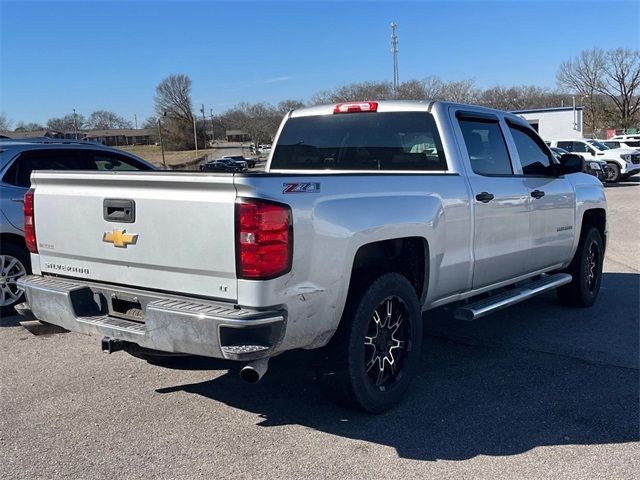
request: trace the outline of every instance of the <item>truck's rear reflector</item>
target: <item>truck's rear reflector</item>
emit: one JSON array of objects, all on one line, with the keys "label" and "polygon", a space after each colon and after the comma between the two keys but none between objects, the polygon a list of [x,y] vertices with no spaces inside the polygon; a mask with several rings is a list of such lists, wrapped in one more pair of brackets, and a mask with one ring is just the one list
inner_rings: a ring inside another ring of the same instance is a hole
[{"label": "truck's rear reflector", "polygon": [[236,205],[236,228],[237,236],[236,243],[237,247],[236,252],[237,274],[238,278],[264,280],[277,277],[288,272],[291,267],[293,243],[291,208],[286,205],[262,200],[242,199]]},{"label": "truck's rear reflector", "polygon": [[333,114],[345,113],[366,112],[377,112],[378,102],[351,102],[349,103],[342,103],[338,104],[334,107]]},{"label": "truck's rear reflector", "polygon": [[38,253],[35,229],[34,199],[34,189],[29,189],[24,196],[24,208],[23,206],[24,218],[25,241],[28,249],[31,253]]}]

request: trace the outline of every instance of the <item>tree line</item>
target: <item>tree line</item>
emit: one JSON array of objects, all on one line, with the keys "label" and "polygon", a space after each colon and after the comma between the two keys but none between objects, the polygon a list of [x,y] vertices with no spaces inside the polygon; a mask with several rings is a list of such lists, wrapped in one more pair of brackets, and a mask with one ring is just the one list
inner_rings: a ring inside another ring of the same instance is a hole
[{"label": "tree line", "polygon": [[[408,100],[443,100],[481,105],[502,110],[517,110],[565,106],[571,106],[573,102],[584,107],[584,124],[586,132],[602,135],[605,128],[628,128],[640,125],[640,50],[619,48],[606,51],[595,47],[561,63],[557,72],[555,89],[541,87],[533,85],[478,87],[473,79],[446,81],[437,76],[409,80],[401,83],[395,91],[390,81],[368,81],[341,86],[314,94],[307,103],[298,99],[288,99],[275,104],[261,102],[253,104],[242,102],[220,114],[202,118],[194,112],[191,95],[192,81],[186,74],[170,75],[158,84],[154,101],[155,116],[145,119],[142,128],[157,128],[159,119],[167,149],[191,149],[195,146],[194,127],[199,147],[204,147],[210,139],[223,137],[227,129],[243,130],[255,143],[267,142],[272,139],[283,116],[292,109],[313,105],[372,99],[381,100],[395,99]],[[48,120],[46,127],[53,130],[131,128],[131,122],[111,112],[101,110],[93,113],[87,118],[79,114],[70,114]],[[20,123],[16,125],[16,130],[43,130],[44,125]],[[0,130],[7,130],[7,117],[1,116]]]},{"label": "tree line", "polygon": [[94,130],[124,128],[132,128],[133,124],[128,120],[112,112],[103,110],[99,110],[92,113],[87,117],[79,113],[70,113],[62,117],[54,118],[49,119],[46,124],[42,124],[34,122],[19,122],[12,127],[11,123],[4,114],[0,116],[0,131],[27,132],[45,130],[51,130],[69,132],[76,130],[80,131],[85,130]]}]

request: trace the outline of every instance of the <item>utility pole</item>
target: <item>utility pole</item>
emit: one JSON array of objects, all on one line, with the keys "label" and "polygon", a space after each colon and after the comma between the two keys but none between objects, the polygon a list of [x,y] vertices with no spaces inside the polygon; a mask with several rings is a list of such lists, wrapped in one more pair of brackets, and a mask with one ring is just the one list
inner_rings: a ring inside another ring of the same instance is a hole
[{"label": "utility pole", "polygon": [[134,114],[134,117],[135,129],[138,129],[137,116],[137,114]]},{"label": "utility pole", "polygon": [[214,120],[213,111],[211,107],[210,111],[211,127],[211,134],[212,142],[216,141],[215,140],[214,127]]},{"label": "utility pole", "polygon": [[78,140],[78,135],[77,120],[76,111],[74,107],[73,111],[74,127],[75,139]]},{"label": "utility pole", "polygon": [[392,30],[391,41],[391,52],[393,56],[393,93],[396,94],[398,89],[399,84],[398,61],[397,55],[398,53],[398,48],[397,25],[394,21],[390,25]]},{"label": "utility pole", "polygon": [[196,160],[198,157],[198,148],[196,132],[196,116],[194,115],[192,115],[193,121],[193,128],[195,147],[195,152]]},{"label": "utility pole", "polygon": [[205,142],[205,150],[207,146],[207,139],[206,126],[205,111],[204,104],[202,104],[201,107],[201,111],[203,119],[203,134]]},{"label": "utility pole", "polygon": [[163,166],[166,171],[167,168],[165,158],[164,148],[162,135],[161,126],[161,117],[158,117],[157,121],[158,127],[158,131],[161,148],[162,156],[162,160]]}]

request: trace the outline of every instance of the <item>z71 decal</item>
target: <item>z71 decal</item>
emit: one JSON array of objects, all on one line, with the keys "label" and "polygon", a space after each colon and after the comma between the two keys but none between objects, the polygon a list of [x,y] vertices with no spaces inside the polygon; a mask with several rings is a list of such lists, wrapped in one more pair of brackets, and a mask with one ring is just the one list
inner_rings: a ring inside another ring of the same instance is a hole
[{"label": "z71 decal", "polygon": [[316,193],[320,192],[320,183],[285,183],[283,191],[284,194],[293,193]]}]

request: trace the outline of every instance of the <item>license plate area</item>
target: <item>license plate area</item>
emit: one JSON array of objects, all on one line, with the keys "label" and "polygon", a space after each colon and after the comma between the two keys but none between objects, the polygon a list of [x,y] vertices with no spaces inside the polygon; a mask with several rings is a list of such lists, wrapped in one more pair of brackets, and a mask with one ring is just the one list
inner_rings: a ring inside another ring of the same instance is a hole
[{"label": "license plate area", "polygon": [[113,316],[139,322],[144,322],[144,310],[140,302],[136,297],[128,298],[113,294],[110,299],[110,315]]}]

